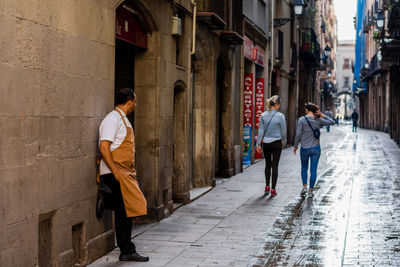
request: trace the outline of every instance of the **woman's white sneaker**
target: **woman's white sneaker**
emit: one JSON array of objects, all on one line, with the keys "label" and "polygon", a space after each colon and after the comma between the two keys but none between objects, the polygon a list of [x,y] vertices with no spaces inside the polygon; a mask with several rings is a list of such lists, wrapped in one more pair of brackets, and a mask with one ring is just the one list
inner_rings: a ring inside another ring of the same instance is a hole
[{"label": "woman's white sneaker", "polygon": [[300,194],[300,196],[305,196],[305,195],[307,192],[307,188],[303,188]]}]

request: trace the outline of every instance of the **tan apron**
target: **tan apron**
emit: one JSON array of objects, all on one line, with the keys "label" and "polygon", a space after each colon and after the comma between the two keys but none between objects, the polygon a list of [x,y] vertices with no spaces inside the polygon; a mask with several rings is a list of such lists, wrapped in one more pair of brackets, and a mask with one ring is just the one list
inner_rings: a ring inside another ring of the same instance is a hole
[{"label": "tan apron", "polygon": [[121,191],[126,211],[127,217],[135,217],[145,215],[147,214],[147,203],[145,198],[139,187],[138,183],[136,179],[136,171],[134,167],[134,161],[135,149],[133,129],[128,127],[121,113],[118,109],[114,109],[119,113],[126,128],[127,132],[126,136],[121,145],[117,148],[111,152],[113,160],[117,166],[118,170],[118,177],[115,177],[120,184]]}]

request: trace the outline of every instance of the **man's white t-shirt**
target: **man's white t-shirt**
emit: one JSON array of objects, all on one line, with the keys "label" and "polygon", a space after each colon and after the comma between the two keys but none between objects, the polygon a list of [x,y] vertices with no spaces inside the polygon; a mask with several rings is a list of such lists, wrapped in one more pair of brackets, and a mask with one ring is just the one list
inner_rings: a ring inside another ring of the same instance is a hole
[{"label": "man's white t-shirt", "polygon": [[[100,126],[99,131],[99,144],[100,146],[100,141],[105,140],[112,142],[110,146],[110,150],[112,151],[119,147],[122,143],[125,138],[127,133],[126,128],[122,120],[121,115],[116,111],[114,110],[108,114],[103,120]],[[105,161],[101,160],[100,167],[100,175],[108,174],[112,172],[111,171],[104,162]],[[121,109],[117,108],[121,113],[128,127],[132,128],[132,126],[125,114]]]}]

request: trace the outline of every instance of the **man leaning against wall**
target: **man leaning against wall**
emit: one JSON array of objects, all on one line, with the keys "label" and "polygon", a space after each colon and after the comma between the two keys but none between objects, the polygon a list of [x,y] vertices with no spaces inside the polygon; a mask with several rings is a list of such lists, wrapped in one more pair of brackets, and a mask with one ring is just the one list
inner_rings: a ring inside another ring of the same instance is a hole
[{"label": "man leaning against wall", "polygon": [[147,215],[147,205],[146,200],[139,187],[136,178],[136,171],[134,165],[135,145],[133,129],[131,124],[126,116],[133,112],[136,105],[136,96],[133,89],[125,88],[116,91],[116,108],[104,118],[100,126],[99,133],[99,145],[102,158],[100,165],[100,175],[96,180],[100,184],[96,211],[97,217],[101,219],[103,208],[107,209],[114,210],[114,219],[117,244],[121,252],[119,258],[120,261],[148,261],[149,257],[143,256],[137,253],[135,246],[131,239],[132,227],[132,217]]}]

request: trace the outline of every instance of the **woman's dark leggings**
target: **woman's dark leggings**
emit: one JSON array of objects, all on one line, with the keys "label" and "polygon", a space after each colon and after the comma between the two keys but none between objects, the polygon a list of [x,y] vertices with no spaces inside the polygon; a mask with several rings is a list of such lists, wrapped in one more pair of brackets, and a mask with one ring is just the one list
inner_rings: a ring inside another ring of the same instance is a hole
[{"label": "woman's dark leggings", "polygon": [[277,180],[278,176],[278,167],[282,149],[282,140],[278,140],[271,143],[263,143],[263,150],[266,164],[265,168],[265,172],[266,186],[270,185],[271,169],[272,167],[272,189],[275,189],[276,187]]}]

